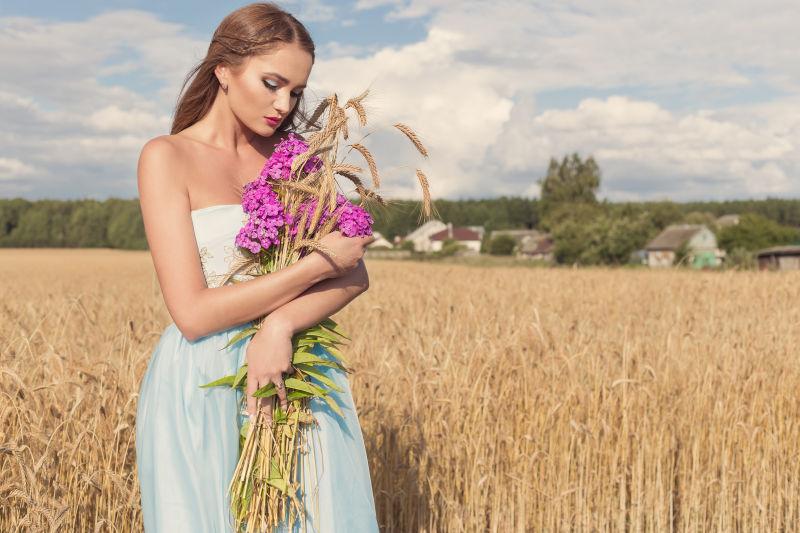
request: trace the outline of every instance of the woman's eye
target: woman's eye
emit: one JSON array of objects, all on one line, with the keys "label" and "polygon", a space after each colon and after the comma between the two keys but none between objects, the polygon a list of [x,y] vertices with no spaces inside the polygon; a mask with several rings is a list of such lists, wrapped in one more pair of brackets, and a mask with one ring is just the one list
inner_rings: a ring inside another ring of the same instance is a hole
[{"label": "woman's eye", "polygon": [[[274,85],[268,80],[263,80],[264,85],[269,89],[272,91],[274,91],[278,89],[278,85]],[[291,96],[295,98],[300,98],[303,94],[302,90],[301,92],[297,93],[291,93]]]}]

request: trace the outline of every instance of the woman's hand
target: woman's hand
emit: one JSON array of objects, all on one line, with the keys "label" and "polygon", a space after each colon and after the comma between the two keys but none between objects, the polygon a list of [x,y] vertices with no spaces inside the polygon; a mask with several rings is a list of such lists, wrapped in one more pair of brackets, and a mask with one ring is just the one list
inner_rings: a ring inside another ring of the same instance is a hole
[{"label": "woman's hand", "polygon": [[336,257],[329,257],[320,252],[316,251],[311,253],[317,254],[324,258],[329,264],[328,277],[338,277],[348,272],[357,266],[364,253],[365,247],[374,241],[375,237],[371,235],[363,237],[344,237],[338,229],[326,235],[319,239],[320,243],[324,245],[334,253]]},{"label": "woman's hand", "polygon": [[247,394],[247,412],[251,417],[257,413],[257,403],[270,423],[272,418],[272,396],[260,399],[251,396],[259,389],[273,382],[277,389],[277,395],[284,413],[288,408],[286,387],[283,382],[283,373],[289,373],[293,369],[291,362],[293,353],[292,344],[292,330],[288,325],[277,320],[271,320],[267,317],[263,323],[261,328],[251,339],[247,347],[246,356],[248,366],[246,390]]}]

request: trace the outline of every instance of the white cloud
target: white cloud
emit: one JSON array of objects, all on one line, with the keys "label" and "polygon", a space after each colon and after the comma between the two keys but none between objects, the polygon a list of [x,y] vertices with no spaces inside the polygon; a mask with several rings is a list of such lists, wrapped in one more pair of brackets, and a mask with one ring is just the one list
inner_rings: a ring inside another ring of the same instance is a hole
[{"label": "white cloud", "polygon": [[[704,110],[681,116],[669,112],[651,102],[637,101],[614,95],[604,100],[586,98],[575,109],[546,110],[536,114],[529,107],[514,116],[493,148],[491,156],[505,172],[536,171],[545,167],[551,155],[566,154],[575,151],[593,155],[602,169],[606,169],[603,187],[605,194],[615,199],[650,196],[649,191],[662,191],[664,177],[669,176],[671,197],[685,200],[693,196],[763,196],[769,194],[800,193],[797,182],[790,180],[800,169],[800,143],[793,139],[724,118],[726,113]],[[800,113],[795,113],[795,127],[800,129]],[[786,102],[787,108],[797,104]]]},{"label": "white cloud", "polygon": [[[300,20],[304,22],[323,22],[331,20],[335,18],[337,14],[336,8],[332,5],[322,0],[284,0],[280,3],[287,5],[289,11]],[[299,9],[292,9],[296,5]]]},{"label": "white cloud", "polygon": [[[790,29],[800,14],[800,7],[792,2],[771,2],[769,9],[744,2],[675,3],[645,6],[628,2],[569,3],[561,2],[539,3],[505,0],[495,3],[438,0],[400,4],[393,17],[433,12],[426,40],[398,48],[387,47],[363,58],[341,57],[319,63],[312,75],[319,89],[351,96],[370,86],[378,126],[384,128],[396,121],[404,121],[419,131],[433,155],[427,165],[434,195],[453,197],[537,193],[535,182],[544,173],[550,156],[560,157],[567,152],[596,153],[605,172],[604,190],[611,198],[669,196],[676,198],[754,196],[769,194],[800,194],[797,133],[796,100],[775,97],[770,112],[747,111],[749,107],[671,111],[654,99],[625,97],[625,87],[638,86],[667,98],[684,90],[700,92],[714,88],[749,89],[757,82],[785,91],[800,88],[800,62],[789,60],[800,46],[800,34]],[[370,136],[370,146],[390,168],[385,190],[388,195],[417,194],[409,177],[416,162],[412,152],[400,148],[402,141],[386,134]],[[568,87],[619,88],[619,96],[583,99],[571,109],[537,109],[535,93]],[[759,124],[744,123],[747,115]]]},{"label": "white cloud", "polygon": [[12,158],[4,158],[0,157],[0,180],[4,180],[31,175],[35,172],[35,168],[18,159]]},{"label": "white cloud", "polygon": [[389,5],[396,6],[402,4],[402,0],[358,0],[353,8],[357,11],[369,10]]},{"label": "white cloud", "polygon": [[[622,0],[592,2],[501,0],[492,3],[474,0],[357,0],[355,11],[389,6],[388,20],[419,18],[428,30],[424,40],[397,47],[337,41],[317,42],[320,54],[307,91],[308,96],[336,91],[344,99],[371,88],[367,104],[372,134],[364,141],[377,155],[385,183],[379,192],[388,197],[420,197],[413,170],[421,167],[429,176],[434,197],[479,197],[538,193],[536,181],[545,171],[549,158],[575,151],[595,154],[604,173],[603,192],[614,199],[668,197],[676,199],[800,194],[800,99],[799,33],[794,28],[800,9],[794,0],[679,2],[641,4]],[[169,117],[184,75],[202,56],[209,43],[189,37],[185,28],[142,11],[113,11],[83,21],[57,22],[26,18],[0,18],[0,68],[15,75],[0,78],[0,111],[5,126],[0,131],[0,158],[37,169],[25,179],[45,179],[52,195],[135,194],[135,165],[140,145],[169,128]],[[294,3],[301,21],[349,20],[339,7],[319,1]],[[390,127],[400,121],[416,129],[432,156],[423,161],[399,132]],[[536,97],[544,91],[555,95],[566,89],[580,89],[588,95],[547,110]],[[0,195],[20,190],[23,181],[6,169]],[[721,94],[736,104],[693,103],[692,95]]]},{"label": "white cloud", "polygon": [[[138,151],[148,138],[168,132],[170,112],[183,76],[201,56],[208,44],[188,37],[180,25],[163,22],[150,13],[139,11],[115,11],[77,22],[61,22],[19,17],[0,19],[0,70],[15,73],[0,79],[0,111],[3,123],[0,157],[18,159],[38,170],[25,181],[18,175],[6,175],[0,188],[0,195],[24,193],[52,197],[91,196],[100,191],[108,195],[133,196],[137,194],[135,174]],[[125,86],[127,79],[135,80],[137,86],[150,86],[149,91]]]}]

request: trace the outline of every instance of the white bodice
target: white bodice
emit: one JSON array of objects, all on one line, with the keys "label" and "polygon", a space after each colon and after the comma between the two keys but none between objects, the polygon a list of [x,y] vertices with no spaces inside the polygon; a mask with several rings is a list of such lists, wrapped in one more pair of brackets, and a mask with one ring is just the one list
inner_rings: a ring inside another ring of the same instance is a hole
[{"label": "white bodice", "polygon": [[[203,271],[208,287],[217,287],[225,275],[231,268],[233,264],[243,258],[243,254],[235,244],[235,239],[239,230],[247,222],[247,217],[242,208],[241,204],[221,204],[191,211],[191,217]],[[241,281],[253,277],[243,274],[237,274],[234,280]],[[231,284],[230,280],[225,284]]]}]

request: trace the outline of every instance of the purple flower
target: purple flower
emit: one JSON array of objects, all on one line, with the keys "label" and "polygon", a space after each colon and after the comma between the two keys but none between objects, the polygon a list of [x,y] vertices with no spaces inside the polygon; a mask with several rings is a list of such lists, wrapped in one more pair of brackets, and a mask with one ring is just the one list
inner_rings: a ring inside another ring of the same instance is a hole
[{"label": "purple flower", "polygon": [[243,209],[248,215],[248,220],[238,233],[235,240],[236,245],[247,249],[255,254],[280,244],[279,228],[292,223],[292,218],[285,210],[278,196],[266,180],[258,179],[245,185],[242,203]]},{"label": "purple flower", "polygon": [[[265,164],[260,173],[260,177],[265,179],[282,180],[290,180],[291,165],[294,157],[308,150],[308,145],[302,138],[291,132],[276,146],[272,154]],[[318,170],[322,165],[322,161],[318,156],[314,156],[304,165],[303,170],[310,173]]]},{"label": "purple flower", "polygon": [[[245,248],[254,254],[261,253],[279,245],[282,237],[293,238],[298,234],[301,219],[307,212],[304,235],[312,237],[319,227],[332,219],[336,221],[335,228],[348,237],[373,235],[371,225],[375,222],[366,210],[349,202],[344,195],[337,193],[336,206],[332,211],[325,205],[316,226],[311,229],[311,221],[319,200],[312,197],[301,203],[294,217],[288,213],[279,196],[271,186],[270,180],[289,180],[293,158],[309,149],[307,143],[292,132],[278,144],[257,178],[253,181],[245,185],[242,200],[243,209],[248,215],[248,220],[238,233],[235,240],[237,246]],[[304,167],[305,172],[313,172],[321,168],[322,162],[318,156],[309,160]]]},{"label": "purple flower", "polygon": [[337,209],[338,216],[337,227],[344,236],[351,237],[372,235],[372,225],[374,221],[370,214],[363,208],[345,200]]}]

